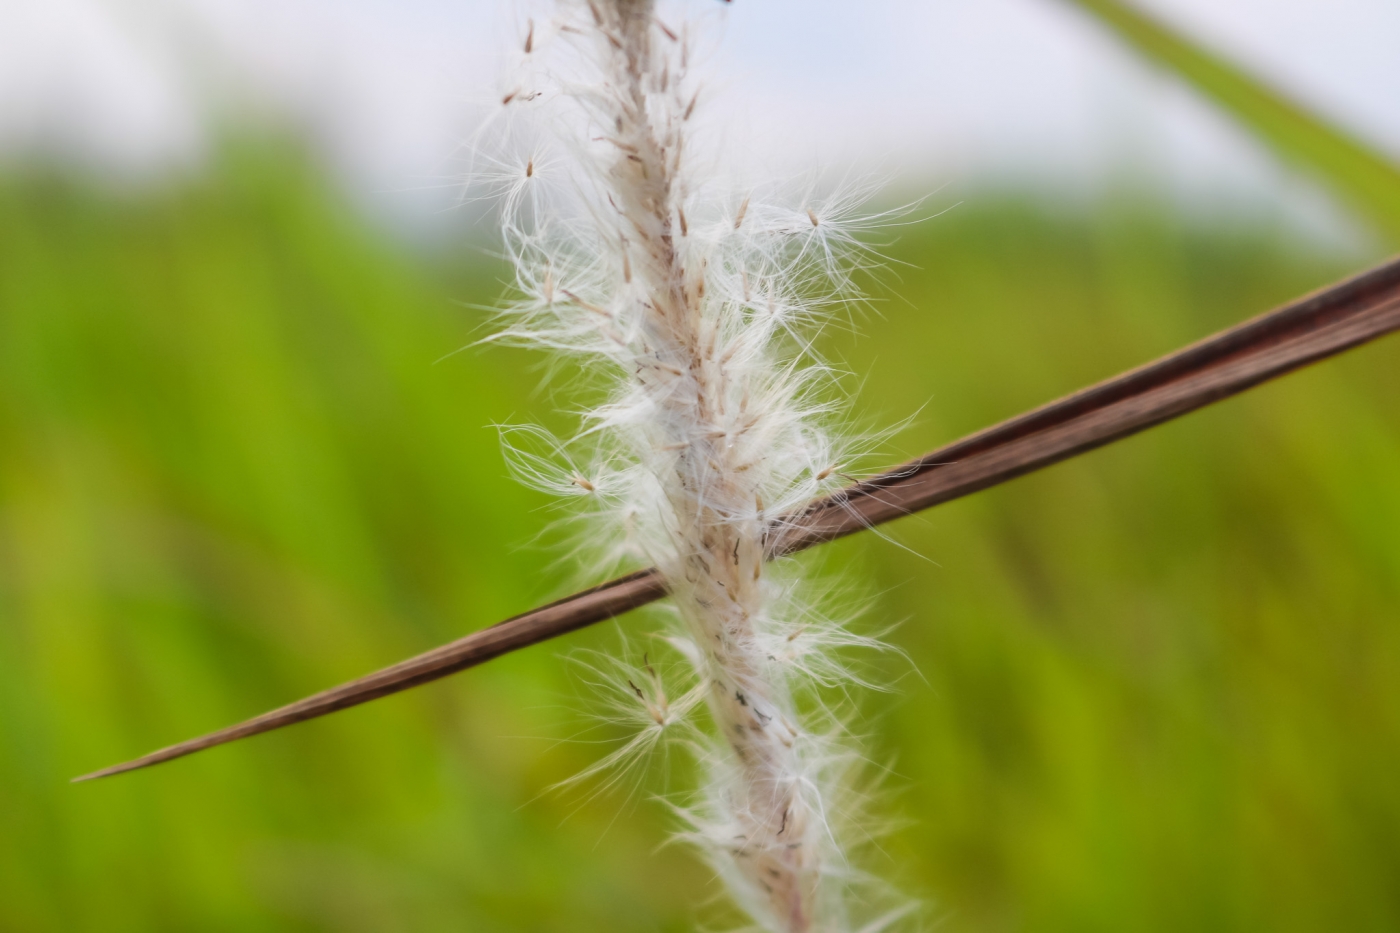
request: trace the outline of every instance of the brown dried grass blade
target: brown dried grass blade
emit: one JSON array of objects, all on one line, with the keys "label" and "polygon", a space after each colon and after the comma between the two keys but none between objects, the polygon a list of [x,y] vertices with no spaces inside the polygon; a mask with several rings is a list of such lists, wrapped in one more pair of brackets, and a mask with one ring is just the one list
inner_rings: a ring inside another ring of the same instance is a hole
[{"label": "brown dried grass blade", "polygon": [[[1124,374],[977,433],[818,501],[776,523],[772,547],[774,556],[799,551],[988,488],[1131,435],[1400,329],[1400,260],[1395,260]],[[232,741],[305,721],[436,680],[499,656],[619,615],[665,596],[665,583],[655,570],[643,570],[593,588],[474,633],[393,666],[227,728],[73,780],[82,781],[132,771]]]}]

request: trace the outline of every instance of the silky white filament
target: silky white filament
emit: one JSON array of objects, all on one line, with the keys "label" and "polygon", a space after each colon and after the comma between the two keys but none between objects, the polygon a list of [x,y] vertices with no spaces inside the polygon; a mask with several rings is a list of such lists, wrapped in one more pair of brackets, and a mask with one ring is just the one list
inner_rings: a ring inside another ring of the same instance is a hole
[{"label": "silky white filament", "polygon": [[815,613],[789,567],[775,575],[769,561],[779,516],[840,483],[844,452],[828,432],[831,410],[818,393],[829,380],[807,345],[814,320],[851,293],[850,270],[859,256],[854,199],[771,199],[754,190],[728,190],[708,171],[691,129],[705,105],[705,89],[692,77],[693,31],[681,15],[660,17],[654,0],[561,0],[546,16],[530,20],[491,135],[501,141],[488,174],[503,187],[503,230],[518,293],[493,340],[544,347],[583,357],[585,373],[607,394],[587,411],[580,435],[566,444],[533,427],[502,431],[515,475],[539,488],[586,501],[611,533],[603,559],[609,563],[650,562],[662,569],[683,626],[670,640],[694,669],[695,687],[670,700],[649,661],[617,679],[615,696],[637,704],[638,737],[601,765],[653,744],[703,699],[712,719],[704,798],[682,809],[689,839],[702,846],[740,904],[763,928],[780,933],[884,929],[907,912],[901,908],[856,924],[849,890],[859,880],[838,840],[840,815],[852,804],[845,782],[855,756],[837,718],[816,700],[819,690],[850,683],[835,651],[867,641]]}]

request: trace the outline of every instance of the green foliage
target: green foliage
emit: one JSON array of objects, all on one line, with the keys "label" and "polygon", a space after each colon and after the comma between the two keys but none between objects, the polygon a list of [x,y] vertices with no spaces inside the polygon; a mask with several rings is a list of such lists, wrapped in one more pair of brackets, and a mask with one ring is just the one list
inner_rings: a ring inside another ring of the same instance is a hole
[{"label": "green foliage", "polygon": [[1393,161],[1217,54],[1141,12],[1123,0],[1069,0],[1093,16],[1142,55],[1192,85],[1286,161],[1325,184],[1392,246],[1400,245],[1400,169]]},{"label": "green foliage", "polygon": [[[484,259],[446,280],[374,239],[294,159],[244,152],[203,183],[127,201],[30,176],[0,186],[0,930],[47,931],[682,931],[714,886],[682,850],[663,847],[669,816],[640,790],[591,799],[545,789],[601,755],[606,745],[556,741],[586,729],[586,691],[562,654],[616,642],[607,625],[396,698],[131,776],[71,787],[67,777],[236,720],[395,660],[559,594],[568,581],[533,540],[552,514],[506,478],[489,422],[551,415],[528,353],[466,350],[482,315],[450,300],[489,302],[501,287]],[[1389,930],[1400,926],[1400,546],[1400,361],[1394,340],[1333,361],[1151,433],[892,527],[897,544],[868,535],[814,553],[872,581],[872,624],[905,619],[891,637],[915,663],[880,661],[896,693],[870,699],[866,724],[905,826],[883,841],[874,867],[929,901],[944,930]],[[862,409],[878,424],[924,409],[891,461],[1157,355],[1338,276],[1343,264],[1253,224],[1208,228],[1152,203],[1119,196],[1086,210],[1051,209],[1033,199],[981,197],[909,234],[891,253],[908,262],[858,336],[827,339],[862,382]],[[645,616],[618,623],[640,635]]]}]

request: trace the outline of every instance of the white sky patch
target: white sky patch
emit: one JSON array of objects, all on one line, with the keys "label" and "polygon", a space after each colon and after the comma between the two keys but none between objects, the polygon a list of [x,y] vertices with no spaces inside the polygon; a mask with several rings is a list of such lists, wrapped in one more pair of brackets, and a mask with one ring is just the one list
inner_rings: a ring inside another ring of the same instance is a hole
[{"label": "white sky patch", "polygon": [[[725,23],[717,55],[725,81],[715,89],[713,120],[732,124],[733,153],[782,172],[855,162],[938,186],[1012,175],[1055,184],[1092,182],[1128,165],[1145,168],[1183,193],[1231,191],[1243,199],[1312,198],[1239,129],[1178,84],[1146,67],[1065,0],[691,0],[697,7],[712,6]],[[158,173],[200,158],[217,111],[250,107],[273,112],[308,132],[356,194],[398,221],[431,226],[449,214],[464,164],[459,146],[498,98],[504,46],[524,36],[519,8],[509,0],[10,0],[0,5],[0,152],[63,159],[119,176]],[[1211,45],[1400,159],[1400,5],[1391,0],[1138,0],[1145,8]]]}]

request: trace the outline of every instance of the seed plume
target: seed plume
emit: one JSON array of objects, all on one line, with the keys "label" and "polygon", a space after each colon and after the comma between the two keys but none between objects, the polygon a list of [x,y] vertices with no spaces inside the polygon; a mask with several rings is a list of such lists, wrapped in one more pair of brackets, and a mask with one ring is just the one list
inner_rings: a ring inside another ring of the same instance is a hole
[{"label": "seed plume", "polygon": [[[736,192],[705,172],[715,160],[701,150],[701,88],[693,73],[695,27],[678,8],[660,20],[655,0],[560,0],[548,25],[530,23],[531,57],[555,63],[529,76],[537,84],[516,92],[555,134],[549,170],[513,174],[504,198],[503,228],[519,291],[494,339],[580,355],[607,394],[571,441],[555,441],[534,428],[506,429],[507,455],[520,479],[581,502],[609,542],[600,558],[605,564],[654,563],[668,582],[679,623],[667,640],[684,661],[711,720],[701,755],[703,790],[681,806],[686,838],[700,846],[754,922],[775,933],[885,929],[906,912],[902,909],[857,921],[848,894],[861,880],[842,845],[841,815],[853,805],[849,778],[857,756],[837,716],[818,701],[823,687],[841,686],[847,672],[835,652],[867,642],[818,613],[791,560],[769,561],[780,551],[773,521],[838,483],[835,465],[850,458],[832,429],[829,371],[810,354],[810,325],[850,291],[849,262],[859,253],[846,201],[767,198],[748,188],[735,212]],[[639,705],[635,721],[648,737],[677,726],[649,660],[614,685],[613,696]]]}]

